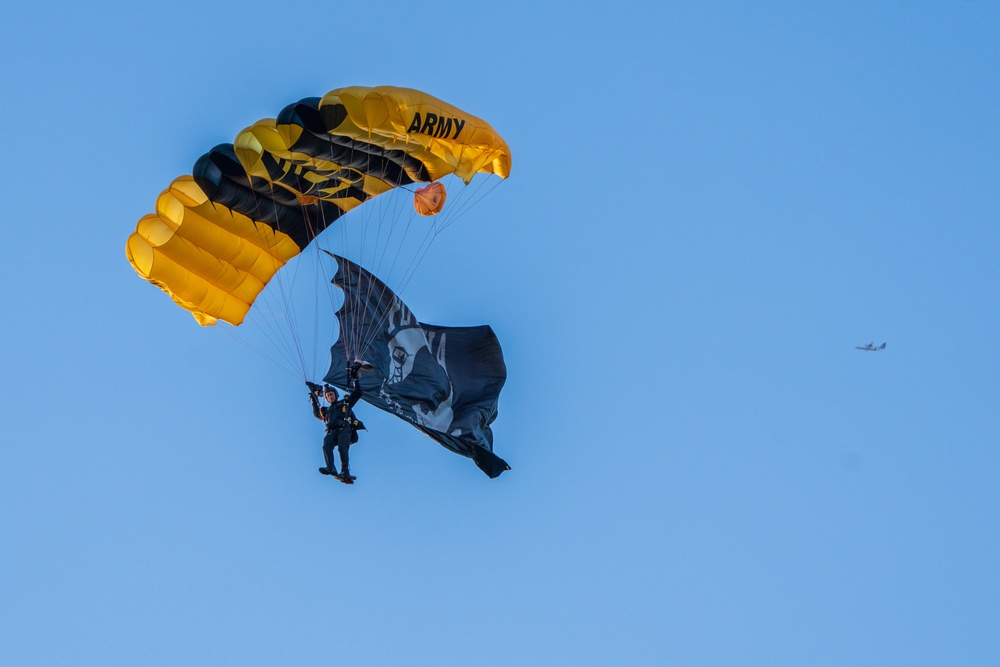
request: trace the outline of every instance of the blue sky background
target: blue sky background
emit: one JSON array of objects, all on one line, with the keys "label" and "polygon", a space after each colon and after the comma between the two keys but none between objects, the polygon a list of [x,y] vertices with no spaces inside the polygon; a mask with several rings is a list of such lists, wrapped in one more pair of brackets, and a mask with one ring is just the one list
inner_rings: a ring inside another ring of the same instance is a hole
[{"label": "blue sky background", "polygon": [[[990,2],[703,3],[181,2],[154,7],[139,3],[20,3],[6,8],[0,31],[5,156],[0,184],[8,242],[1,249],[3,372],[0,376],[0,662],[5,664],[702,665],[983,665],[1000,663],[1000,452],[1000,352],[1000,6]],[[343,86],[384,84],[418,88],[488,120],[512,146],[513,176],[438,240],[404,294],[418,318],[443,325],[491,324],[503,344],[509,377],[494,427],[496,451],[514,468],[495,481],[394,418],[362,404],[358,412],[371,429],[351,454],[359,483],[350,489],[318,474],[322,426],[310,417],[303,386],[217,330],[203,329],[128,266],[123,243],[163,188],[206,150],[292,101]],[[872,339],[889,345],[878,355],[852,349]]]}]

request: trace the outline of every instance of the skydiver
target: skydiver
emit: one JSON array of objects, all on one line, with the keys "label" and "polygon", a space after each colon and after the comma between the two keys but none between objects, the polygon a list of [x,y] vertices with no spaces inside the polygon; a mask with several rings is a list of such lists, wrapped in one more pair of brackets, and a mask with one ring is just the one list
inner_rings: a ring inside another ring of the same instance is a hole
[{"label": "skydiver", "polygon": [[[349,446],[358,441],[357,430],[366,430],[364,424],[356,418],[352,409],[362,395],[359,378],[362,366],[361,362],[355,361],[349,368],[348,374],[352,384],[352,391],[344,398],[338,400],[338,393],[334,387],[327,385],[322,389],[325,399],[331,405],[322,408],[318,403],[317,395],[321,389],[318,385],[308,382],[306,383],[310,390],[310,397],[315,417],[325,422],[326,432],[322,447],[326,466],[318,469],[321,474],[333,476],[345,484],[352,484],[356,478],[349,473]],[[333,448],[338,448],[342,469],[338,475],[333,457]]]}]

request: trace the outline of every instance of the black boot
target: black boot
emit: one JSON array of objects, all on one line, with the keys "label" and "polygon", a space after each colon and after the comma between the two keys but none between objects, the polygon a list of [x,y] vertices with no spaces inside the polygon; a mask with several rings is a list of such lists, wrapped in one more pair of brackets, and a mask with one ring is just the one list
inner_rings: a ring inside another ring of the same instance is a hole
[{"label": "black boot", "polygon": [[342,472],[339,479],[346,484],[353,484],[356,478],[350,474],[349,468],[342,466]]},{"label": "black boot", "polygon": [[320,467],[318,470],[321,474],[326,475],[331,475],[336,476],[336,472],[335,470],[331,471],[331,469],[326,467]]}]

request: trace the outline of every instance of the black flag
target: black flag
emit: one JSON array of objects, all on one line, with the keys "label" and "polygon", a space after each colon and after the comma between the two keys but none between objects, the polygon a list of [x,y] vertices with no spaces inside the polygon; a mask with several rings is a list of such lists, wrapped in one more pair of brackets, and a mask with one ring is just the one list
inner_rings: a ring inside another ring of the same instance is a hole
[{"label": "black flag", "polygon": [[506,370],[499,342],[490,326],[462,327],[443,327],[418,322],[407,307],[382,281],[358,265],[331,253],[339,268],[332,282],[344,292],[344,304],[336,314],[340,327],[340,334],[331,351],[331,367],[324,380],[343,389],[347,386],[347,364],[360,359],[373,368],[360,374],[364,400],[409,422],[449,450],[472,459],[491,479],[510,469],[506,462],[493,453],[493,436],[490,425],[496,419],[498,397],[506,378]]}]

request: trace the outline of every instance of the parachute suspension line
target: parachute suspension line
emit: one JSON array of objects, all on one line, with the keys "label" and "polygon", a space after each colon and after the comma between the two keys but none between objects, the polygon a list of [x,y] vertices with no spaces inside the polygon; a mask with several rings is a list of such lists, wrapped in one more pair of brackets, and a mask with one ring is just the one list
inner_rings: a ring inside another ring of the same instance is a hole
[{"label": "parachute suspension line", "polygon": [[[388,284],[396,279],[394,274],[414,219],[416,215],[407,198],[402,196],[402,191],[409,191],[409,188],[402,188],[402,183],[396,183],[388,192],[376,197],[377,201],[369,204],[365,207],[362,224],[362,234],[366,233],[372,226],[376,229],[375,247],[371,253],[371,263],[366,262],[368,254],[362,249],[362,260],[358,265],[368,264],[368,268],[372,273],[381,277],[382,286],[379,294],[374,294],[375,285],[371,282],[367,283],[360,306],[363,316],[355,320],[358,331],[353,332],[355,341],[353,353],[355,359],[362,359],[375,336],[385,323],[380,321],[371,326],[365,326],[364,315],[371,311],[372,304],[381,302]],[[400,224],[406,210],[410,211],[405,225]],[[371,154],[367,154],[369,172]],[[377,218],[377,224],[373,224],[373,218]],[[402,226],[402,235],[397,233]]]},{"label": "parachute suspension line", "polygon": [[[337,305],[337,294],[341,291],[332,284],[336,272],[330,270],[330,265],[318,243],[312,243],[312,254],[315,264],[315,269],[313,273],[316,279],[313,303],[314,314],[313,341],[313,367],[322,370],[320,366],[320,360],[331,348],[327,347],[333,339],[331,330],[327,336],[320,337],[321,326],[327,321],[327,316],[333,316]],[[322,227],[324,231],[336,223],[343,230],[343,223],[341,219],[345,212],[338,204],[341,213],[333,220],[328,220],[326,216],[326,210],[323,206],[318,207],[321,218]]]},{"label": "parachute suspension line", "polygon": [[[385,203],[380,195],[374,195],[373,199],[360,206],[361,212],[359,259],[358,266],[362,266],[366,264],[377,263],[378,252],[381,242],[385,217]],[[360,339],[364,326],[364,320],[371,304],[370,295],[366,290],[364,294],[358,293],[356,316],[353,318],[354,328],[351,332],[352,347],[348,352],[348,363],[361,356],[363,352]],[[371,263],[367,262],[368,255],[367,251],[369,231],[372,227],[373,218],[378,220],[375,226],[375,237]],[[365,151],[365,173],[371,173],[371,152]]]},{"label": "parachute suspension line", "polygon": [[[305,344],[300,337],[298,344],[303,365],[303,374],[308,380],[311,371],[317,367],[318,356],[319,304],[319,291],[322,285],[314,285],[312,291],[312,298],[311,317],[313,329],[310,348],[311,352],[311,363],[307,366],[306,358]],[[300,255],[305,259],[311,254],[316,262],[318,249],[307,254],[305,250],[314,245],[314,240],[319,235],[309,215],[309,210],[305,204],[300,204],[303,217],[306,223],[310,239],[309,243]],[[320,207],[321,222],[324,229],[326,225],[325,212]],[[296,280],[301,266],[300,262],[296,267]],[[318,266],[322,265],[317,261]]]},{"label": "parachute suspension line", "polygon": [[[365,293],[365,312],[369,312],[373,303],[379,303],[383,300],[388,281],[394,281],[394,272],[398,264],[400,255],[405,245],[406,239],[415,215],[413,209],[409,208],[410,212],[401,236],[394,239],[394,233],[399,229],[401,220],[407,207],[407,199],[396,192],[394,196],[379,197],[378,226],[379,237],[373,258],[373,274],[384,276],[379,294],[373,294],[374,284],[369,281]],[[357,332],[360,338],[357,351],[358,359],[363,357],[377,332],[385,322],[380,322],[374,327],[363,327]],[[380,241],[384,226],[388,227],[384,244]],[[391,247],[394,243],[396,248],[390,259]],[[387,274],[382,270],[388,261]]]},{"label": "parachute suspension line", "polygon": [[[403,296],[409,283],[415,275],[434,242],[441,233],[465,215],[496,188],[504,179],[490,177],[478,179],[474,187],[464,185],[460,187],[450,186],[456,193],[445,210],[431,218],[423,237],[401,275],[397,273],[401,265],[401,258],[406,241],[417,219],[422,219],[411,206],[405,225],[391,224],[390,233],[399,226],[403,227],[402,237],[398,241],[386,275],[381,270],[390,248],[388,242],[383,246],[380,240],[375,244],[383,249],[377,262],[369,267],[375,275],[380,276],[384,291],[392,283],[397,295]],[[387,313],[375,325],[366,327],[367,333],[363,340],[356,340],[361,332],[354,332],[352,350],[356,359],[362,357],[384,324]],[[378,228],[380,232],[386,215],[383,204],[390,197],[378,197],[380,210]],[[367,293],[362,304],[367,309],[371,302],[380,300],[384,296]],[[407,205],[405,198],[396,198],[397,208]],[[402,213],[397,210],[393,216],[396,222],[401,222]],[[410,187],[397,186],[399,190],[414,192]],[[367,207],[372,209],[368,217],[374,217],[374,207],[370,203]],[[364,231],[372,226],[369,219],[363,226]],[[454,182],[462,182],[452,174],[450,180]]]},{"label": "parachute suspension line", "polygon": [[[470,191],[470,187],[463,187],[458,194],[456,205],[442,212],[442,223],[438,232],[442,232],[467,213],[496,189],[505,179],[490,175],[480,180],[476,187]],[[492,183],[489,188],[482,192],[487,183]]]},{"label": "parachute suspension line", "polygon": [[248,349],[249,349],[272,364],[293,376],[297,376],[291,369],[295,368],[294,359],[289,355],[287,350],[283,350],[279,344],[280,340],[268,335],[262,327],[261,331],[269,341],[272,347],[277,353],[280,360],[266,353],[258,347],[242,337],[235,328],[231,328],[227,326],[218,327],[232,338]]},{"label": "parachute suspension line", "polygon": [[[471,181],[476,179],[474,173],[472,179],[459,191],[457,199],[442,218],[441,226],[438,232],[442,232],[463,216],[497,187],[505,178],[499,178],[494,179],[492,174],[487,175],[485,179],[480,179],[475,189],[469,192]],[[486,192],[480,193],[486,182],[496,180]],[[463,158],[467,145],[463,145],[459,155],[459,161]]]},{"label": "parachute suspension line", "polygon": [[[385,292],[389,289],[387,281],[393,279],[392,270],[397,265],[402,247],[403,240],[401,240],[390,266],[390,275],[385,279],[381,280],[382,285],[377,295],[371,294],[375,284],[369,282],[367,287],[366,302],[366,309],[372,303],[381,303],[385,296]],[[360,342],[359,349],[359,358],[363,357],[374,338],[378,336],[380,329],[386,324],[385,319],[390,313],[384,313],[378,322],[371,326],[366,327],[367,333]],[[411,212],[404,233],[404,239],[410,228],[415,214]],[[405,290],[405,284],[408,280],[405,272],[398,294]]]},{"label": "parachute suspension line", "polygon": [[[399,280],[399,284],[396,290],[396,296],[402,295],[429,250],[432,243],[437,238],[436,221],[432,218],[425,234],[418,247],[417,251]],[[374,326],[368,327],[368,333],[363,342],[361,349],[362,355],[379,334],[383,326],[387,323],[387,318],[393,313],[384,312]],[[385,291],[389,289],[387,283],[383,279],[382,284],[382,292],[377,298],[378,302],[383,298]],[[408,223],[412,223],[416,216],[415,212],[411,211]]]},{"label": "parachute suspension line", "polygon": [[[398,266],[405,243],[415,220],[418,217],[415,210],[411,207],[409,211],[402,235],[398,243],[395,254],[391,262],[392,267]],[[402,211],[397,212],[397,219],[402,218]],[[403,201],[402,196],[398,200]],[[390,274],[389,279],[394,277]]]},{"label": "parachute suspension line", "polygon": [[[370,270],[377,275],[382,273],[382,268],[392,236],[396,215],[392,213],[392,197],[382,196],[377,196],[376,201],[368,205],[365,212],[369,219],[363,223],[362,230],[366,231],[372,226],[370,218],[377,218],[375,242],[371,254]],[[366,290],[364,297],[364,305],[366,312],[372,301],[370,290]],[[367,258],[367,254],[362,246],[361,258]],[[383,194],[391,195],[391,191]],[[363,265],[367,262],[363,261],[359,263]],[[384,242],[383,233],[385,233]]]},{"label": "parachute suspension line", "polygon": [[[269,288],[262,291],[250,314],[251,321],[285,361],[285,366],[241,338],[242,343],[287,372],[294,375],[291,369],[298,369],[304,379],[308,379],[308,372],[316,368],[318,352],[313,344],[312,365],[307,365],[305,347],[292,294],[303,270],[302,265],[309,256],[302,252],[290,261],[295,265],[287,270],[279,270],[277,259],[272,256],[272,278]],[[263,206],[255,188],[250,188],[256,208],[261,211],[267,204],[271,205],[276,230],[283,233],[282,222],[274,195],[274,183],[268,180],[271,195]],[[302,211],[308,234],[314,238],[318,233],[304,205]],[[258,238],[262,246],[271,247],[271,241],[262,228],[258,226]],[[252,176],[247,172],[247,177],[252,184]],[[314,313],[318,313],[318,306],[314,306]],[[234,338],[238,338],[234,332],[229,332]]]},{"label": "parachute suspension line", "polygon": [[[345,318],[338,318],[341,324],[340,337],[343,343],[343,350],[345,363],[349,363],[351,356],[356,345],[355,340],[357,334],[348,327],[344,326],[345,322]],[[343,221],[339,226],[340,247],[344,249],[349,248],[350,233],[349,226],[351,221]],[[347,292],[344,292],[344,301],[340,308],[346,313],[356,311],[360,304],[349,300]],[[354,153],[352,148],[349,161],[353,162]],[[359,207],[365,209],[363,200],[355,209]],[[333,295],[331,291],[331,307],[333,304]],[[355,294],[354,300],[358,299]]]},{"label": "parachute suspension line", "polygon": [[[254,322],[258,322],[258,326],[275,348],[283,351],[290,364],[294,368],[294,352],[288,344],[286,337],[275,324],[274,313],[287,319],[287,308],[282,304],[274,304],[275,300],[272,295],[272,291],[283,291],[285,278],[277,268],[276,260],[271,267],[277,272],[272,277],[273,288],[269,290],[265,288],[262,293],[264,303],[256,305]],[[257,210],[262,209],[262,203],[252,185],[252,177],[247,173],[251,193],[254,198],[254,205]],[[263,246],[268,246],[268,240],[263,230],[258,227],[259,232],[258,236]],[[280,224],[276,207],[272,212],[277,222],[277,227],[280,232]],[[272,207],[275,206],[271,197],[270,202]],[[265,313],[271,315],[271,317],[265,317]]]},{"label": "parachute suspension line", "polygon": [[[504,179],[499,178],[495,179],[491,176],[480,180],[474,189],[464,185],[458,189],[457,196],[452,198],[452,205],[433,218],[433,222],[428,231],[428,235],[422,244],[422,248],[411,263],[410,268],[402,284],[402,290],[406,287],[416,272],[433,243],[441,233],[466,214],[496,188]],[[485,192],[481,192],[487,181],[495,181]],[[461,181],[456,177],[452,176],[452,181]]]},{"label": "parachute suspension line", "polygon": [[[308,376],[318,365],[319,346],[318,337],[320,317],[319,300],[319,290],[330,289],[323,285],[322,271],[305,271],[315,279],[312,287],[311,312],[305,324],[311,323],[313,335],[309,346],[311,353],[311,365],[306,363],[306,343],[299,328],[299,319],[296,313],[290,311],[289,315],[292,322],[291,328],[302,361],[303,375]],[[307,230],[309,241],[304,251],[314,245],[314,241],[330,223],[326,218],[325,210],[321,205],[316,208],[320,214],[319,227],[316,226],[314,219],[310,215],[310,206],[300,200],[300,208]],[[304,260],[311,255],[318,268],[322,266],[319,256],[318,246],[309,253],[300,253]],[[295,280],[303,264],[299,262],[296,266]],[[292,304],[292,311],[296,307]]]},{"label": "parachute suspension line", "polygon": [[[349,363],[356,347],[356,332],[350,327],[344,325],[351,321],[355,321],[350,317],[350,313],[356,312],[360,305],[357,301],[357,294],[353,295],[353,300],[349,302],[345,291],[345,299],[342,309],[347,317],[340,318],[341,328],[340,336],[344,344],[344,350],[345,366]],[[353,221],[349,221],[345,224],[342,224],[340,229],[341,247],[345,250],[350,247],[351,231],[349,227]],[[351,210],[356,210],[360,207],[362,215],[368,205],[366,198]],[[361,248],[363,254],[366,228],[362,225]],[[349,156],[349,162],[353,164],[355,159],[353,144]]]},{"label": "parachute suspension line", "polygon": [[[270,363],[290,375],[295,376],[293,370],[296,366],[294,359],[295,354],[273,316],[273,297],[269,298],[268,290],[264,290],[261,295],[263,299],[258,298],[248,316],[251,323],[255,324],[261,333],[281,360],[266,353],[241,335],[236,328],[220,327],[228,336]],[[279,269],[277,257],[267,252],[270,258],[272,274],[277,273],[277,286],[282,287],[284,277]],[[270,247],[268,240],[259,226],[254,224],[261,247]],[[260,203],[255,192],[251,189],[255,203],[259,209]],[[284,319],[288,319],[286,310],[279,313]],[[271,316],[265,318],[265,313]]]},{"label": "parachute suspension line", "polygon": [[[361,357],[366,352],[368,348],[381,331],[382,327],[387,323],[387,318],[393,313],[389,312],[385,312],[380,317],[378,321],[372,326],[368,327],[368,332],[363,341],[361,347]],[[408,273],[401,282],[397,295],[405,289],[415,270],[415,266],[419,263],[419,259],[411,263],[413,270]],[[385,293],[389,288],[383,280],[379,299],[383,298]],[[420,259],[425,254],[429,243],[420,254]]]},{"label": "parachute suspension line", "polygon": [[[285,322],[283,330],[276,327],[273,330],[278,339],[282,340],[291,357],[298,360],[298,367],[302,375],[306,375],[306,367],[298,324],[292,299],[293,290],[302,257],[294,258],[295,266],[289,278],[283,271],[277,271],[271,282],[276,284],[276,295],[279,300],[278,307]],[[282,233],[282,221],[275,197],[274,182],[269,177],[267,181],[270,194],[268,199],[271,204],[277,230]],[[303,213],[309,235],[314,236],[315,232],[308,217],[308,212],[303,208]],[[255,206],[260,207],[256,191],[251,187],[255,200]],[[253,179],[248,172],[248,178]],[[286,332],[283,336],[282,331]]]},{"label": "parachute suspension line", "polygon": [[[396,277],[396,294],[401,296],[405,291],[411,279],[416,273],[417,269],[429,250],[431,244],[438,234],[435,230],[437,224],[435,215],[430,220],[426,231],[407,267],[398,278],[392,274],[382,281],[382,292],[374,299],[378,302],[384,298],[384,292],[388,289],[388,280]],[[394,269],[398,264],[405,240],[418,216],[413,208],[409,206],[409,215],[404,229],[403,236],[398,245],[391,265]],[[386,323],[385,319],[392,313],[384,313],[375,326],[368,327],[368,332],[361,346],[361,354],[365,352]],[[408,187],[403,189],[410,191]],[[398,217],[402,217],[401,213]]]},{"label": "parachute suspension line", "polygon": [[[320,323],[324,313],[321,313],[321,291],[325,294],[330,295],[329,281],[325,280],[326,272],[324,269],[325,264],[322,260],[318,244],[313,242],[314,249],[313,254],[316,264],[316,272],[319,276],[319,283],[314,291],[313,301],[314,323],[313,329],[312,362],[311,368],[315,369],[319,368],[320,339]],[[324,227],[326,227],[325,212],[322,212]]]},{"label": "parachute suspension line", "polygon": [[269,362],[282,371],[294,378],[298,379],[297,374],[286,365],[280,363],[250,343],[239,336],[233,331],[228,328],[222,328],[232,339],[246,348],[255,353],[263,359]]},{"label": "parachute suspension line", "polygon": [[[358,266],[368,265],[374,272],[381,273],[381,268],[392,238],[392,233],[398,213],[392,213],[392,198],[387,192],[381,195],[374,195],[369,199],[376,199],[360,206],[360,242]],[[364,292],[356,292],[356,299],[354,303],[344,305],[354,311],[355,317],[350,318],[354,324],[354,330],[341,332],[346,343],[350,343],[345,351],[348,362],[361,358],[367,348],[367,344],[361,339],[366,315],[370,310],[373,300],[370,283]],[[372,153],[365,151],[366,172],[372,172]],[[349,246],[347,225],[344,225],[343,246],[346,250]],[[369,253],[369,245],[374,246]],[[374,241],[369,240],[374,234]]]},{"label": "parachute suspension line", "polygon": [[[442,212],[431,217],[427,231],[407,269],[403,277],[398,294],[402,293],[416,272],[433,243],[442,232],[483,198],[487,192],[470,202],[466,194],[469,188],[465,186],[457,188],[452,184],[451,189],[457,189],[458,193],[452,199],[452,205],[445,208]],[[456,177],[452,177],[452,181],[461,181]],[[481,181],[476,190],[481,188],[483,184]],[[411,221],[416,215],[411,214]]]},{"label": "parachute suspension line", "polygon": [[[379,197],[379,228],[380,240],[383,228],[387,228],[385,242],[378,241],[376,251],[377,256],[373,256],[373,274],[383,276],[383,292],[388,283],[395,280],[394,272],[399,264],[399,258],[405,246],[408,234],[415,215],[408,199],[399,187],[403,184],[397,181],[385,195]],[[382,301],[384,293],[375,294],[371,292],[375,285],[369,283],[366,299],[366,310],[373,302],[378,303]],[[367,349],[371,341],[362,339],[358,354],[363,354]],[[406,212],[410,211],[405,225],[400,224]],[[402,234],[398,234],[401,226]]]},{"label": "parachute suspension line", "polygon": [[[448,174],[445,182],[460,183],[462,187],[452,186],[451,199],[443,211],[427,220],[424,216],[418,216],[412,203],[414,188],[399,182],[386,182],[387,189],[369,194],[343,212],[354,211],[339,223],[340,253],[346,257],[356,254],[355,264],[379,277],[382,288],[377,288],[374,282],[368,281],[363,290],[344,291],[332,286],[333,278],[326,269],[331,264],[320,256],[321,249],[317,246],[315,252],[328,293],[331,313],[343,308],[346,317],[336,318],[343,328],[340,332],[346,362],[362,359],[385,322],[368,322],[373,304],[382,302],[385,295],[376,292],[392,289],[399,295],[403,295],[438,236],[467,213],[496,188],[504,179],[480,174],[475,184],[466,184],[453,174]],[[351,146],[348,163],[362,162],[366,165],[364,173],[377,172],[378,153]],[[303,206],[303,212],[312,238],[318,235],[308,212]],[[290,322],[299,356],[303,355],[295,322]],[[319,341],[320,321],[318,316],[313,319],[313,339]],[[316,207],[323,219],[319,229],[328,228],[325,207]],[[427,223],[422,227],[423,235],[414,235],[418,220]],[[319,312],[321,298],[317,291],[313,307]],[[338,294],[343,295],[343,302],[338,304]],[[389,313],[383,313],[381,319],[387,318]],[[313,350],[318,353],[318,344]]]},{"label": "parachute suspension line", "polygon": [[[315,217],[310,215],[310,205],[300,200],[300,210],[309,240],[297,258],[290,285],[282,285],[282,295],[285,303],[288,322],[287,328],[293,345],[299,358],[301,373],[305,379],[309,379],[318,369],[321,350],[319,331],[321,321],[320,300],[320,292],[325,291],[329,296],[332,289],[327,281],[323,280],[325,263],[321,259],[319,247],[313,242],[332,222],[327,220],[325,208],[317,206],[321,224],[317,227]],[[290,295],[298,293],[295,286],[302,274],[305,281],[310,282],[309,303],[303,304],[307,310],[303,319],[297,311],[298,307]],[[312,337],[305,336],[306,326],[311,330]],[[311,260],[315,267],[310,267],[305,264]]]},{"label": "parachute suspension line", "polygon": [[[344,292],[332,284],[335,277],[336,267],[332,273],[329,269],[330,264],[326,257],[323,257],[323,251],[318,244],[314,244],[317,268],[317,272],[320,276],[315,298],[317,315],[316,320],[316,342],[315,348],[316,354],[314,360],[318,368],[321,347],[319,343],[320,309],[321,292],[327,296],[323,306],[328,302],[329,308],[328,312],[335,313],[337,306],[337,300],[336,296],[339,291],[344,296]],[[347,341],[345,331],[340,331],[340,338],[344,340],[345,356],[347,355],[346,349]],[[322,210],[324,228],[328,228],[328,223],[325,217],[325,211]],[[340,306],[343,309],[346,305],[346,298]],[[344,225],[340,223],[341,230]]]}]

